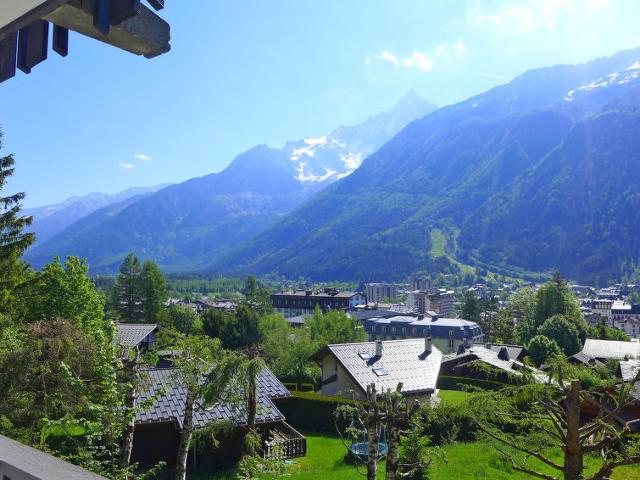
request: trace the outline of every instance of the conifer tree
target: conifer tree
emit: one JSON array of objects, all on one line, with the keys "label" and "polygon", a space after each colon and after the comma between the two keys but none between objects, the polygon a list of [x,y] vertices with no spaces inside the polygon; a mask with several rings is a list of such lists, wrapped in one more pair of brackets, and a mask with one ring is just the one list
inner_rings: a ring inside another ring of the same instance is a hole
[{"label": "conifer tree", "polygon": [[[24,233],[24,229],[31,224],[31,217],[20,216],[21,202],[25,198],[25,193],[17,193],[7,196],[0,195],[0,312],[8,305],[11,291],[20,281],[24,272],[24,266],[20,259],[25,250],[32,244],[36,237],[31,233]],[[0,194],[4,188],[8,179],[13,173],[15,160],[12,155],[0,157]],[[0,131],[0,148],[2,147]]]},{"label": "conifer tree", "polygon": [[142,279],[142,269],[140,261],[133,253],[129,253],[125,258],[120,268],[120,272],[113,290],[113,299],[114,307],[122,321],[129,323],[138,323],[142,321],[143,317],[143,305],[144,295]]},{"label": "conifer tree", "polygon": [[168,292],[165,278],[158,266],[155,262],[149,261],[145,261],[142,267],[141,276],[142,292],[143,300],[144,321],[148,323],[156,323],[158,320],[168,298]]}]

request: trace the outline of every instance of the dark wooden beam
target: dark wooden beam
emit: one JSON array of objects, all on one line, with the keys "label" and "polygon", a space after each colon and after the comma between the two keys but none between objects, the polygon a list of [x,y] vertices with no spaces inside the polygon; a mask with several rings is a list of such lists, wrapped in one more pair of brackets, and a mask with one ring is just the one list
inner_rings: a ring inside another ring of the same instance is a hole
[{"label": "dark wooden beam", "polygon": [[17,32],[0,40],[0,83],[11,78],[15,75],[16,69],[16,59],[17,39],[18,35]]},{"label": "dark wooden beam", "polygon": [[160,10],[164,8],[165,1],[163,0],[148,0],[148,2],[156,11]]},{"label": "dark wooden beam", "polygon": [[93,24],[96,29],[105,36],[109,34],[110,26],[111,25],[110,20],[110,0],[95,0],[94,10],[93,15]]},{"label": "dark wooden beam", "polygon": [[53,50],[61,56],[66,57],[68,53],[69,30],[63,27],[54,24],[53,29]]},{"label": "dark wooden beam", "polygon": [[33,67],[47,58],[49,22],[42,20],[36,20],[31,24],[19,30],[18,44],[17,67],[26,74],[30,73]]},{"label": "dark wooden beam", "polygon": [[114,25],[118,24],[128,19],[136,16],[140,14],[142,10],[142,4],[141,0],[112,0],[111,6],[110,19],[111,24]]}]

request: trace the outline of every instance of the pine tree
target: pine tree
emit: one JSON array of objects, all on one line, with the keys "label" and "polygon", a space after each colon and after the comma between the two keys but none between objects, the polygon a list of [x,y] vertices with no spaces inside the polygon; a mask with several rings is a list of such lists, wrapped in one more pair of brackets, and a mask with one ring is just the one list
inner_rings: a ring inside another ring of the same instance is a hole
[{"label": "pine tree", "polygon": [[120,268],[120,272],[113,290],[113,299],[114,307],[122,321],[129,323],[138,323],[142,321],[143,317],[143,304],[144,296],[142,278],[142,269],[140,261],[134,254],[130,253],[125,258]]},{"label": "pine tree", "polygon": [[141,278],[143,301],[143,309],[144,321],[148,323],[156,323],[168,298],[168,292],[165,278],[161,271],[155,262],[149,261],[145,261],[142,267]]},{"label": "pine tree", "polygon": [[[31,233],[23,233],[24,228],[31,224],[31,217],[20,216],[21,202],[25,198],[25,193],[18,193],[8,196],[0,196],[0,311],[8,305],[11,290],[19,283],[25,270],[20,258],[25,250],[32,244],[36,237]],[[4,188],[8,178],[13,174],[15,161],[12,155],[0,157],[0,193]],[[1,131],[0,133],[0,149],[1,145]]]}]

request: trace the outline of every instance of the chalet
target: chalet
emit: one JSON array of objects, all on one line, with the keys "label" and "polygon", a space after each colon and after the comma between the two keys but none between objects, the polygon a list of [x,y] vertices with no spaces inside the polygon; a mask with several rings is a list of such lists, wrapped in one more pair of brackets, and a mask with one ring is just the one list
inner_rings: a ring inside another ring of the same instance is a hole
[{"label": "chalet", "polygon": [[640,358],[640,343],[636,342],[615,341],[594,339],[587,339],[583,347],[582,352],[586,355],[599,360],[604,361],[608,359],[623,360]]},{"label": "chalet", "polygon": [[478,324],[464,319],[446,318],[440,318],[434,314],[434,316],[420,315],[404,315],[386,316],[382,318],[370,318],[364,321],[364,328],[368,335],[370,341],[379,340],[391,340],[413,338],[422,338],[431,337],[438,349],[444,353],[455,353],[462,347],[466,347],[484,340],[484,336]]},{"label": "chalet", "polygon": [[[504,383],[514,383],[526,373],[532,374],[539,382],[544,382],[546,378],[545,374],[526,365],[517,359],[518,353],[522,347],[515,348],[511,346],[503,345],[498,347],[491,344],[476,345],[459,353],[445,356],[442,362],[441,375],[447,376],[482,379],[496,381]],[[477,368],[478,363],[492,367],[490,373],[481,368]]]},{"label": "chalet", "polygon": [[312,358],[322,366],[322,384],[319,394],[359,399],[365,399],[367,386],[374,382],[378,392],[389,389],[395,389],[400,382],[404,385],[402,391],[405,396],[415,398],[421,402],[434,404],[438,402],[436,386],[442,359],[442,352],[432,344],[432,338],[415,339],[341,344],[327,345],[317,352]]},{"label": "chalet", "polygon": [[148,351],[154,344],[156,340],[156,335],[158,331],[158,326],[154,324],[116,323],[116,327],[115,342],[122,347],[127,348],[135,347],[139,351]]},{"label": "chalet", "polygon": [[588,367],[591,368],[606,368],[605,364],[599,360],[581,351],[573,355],[568,357],[567,360],[570,364]]},{"label": "chalet", "polygon": [[289,317],[313,314],[318,306],[323,313],[332,310],[341,310],[345,311],[354,309],[359,305],[366,305],[367,301],[366,296],[360,293],[346,291],[342,291],[332,288],[327,288],[318,291],[299,289],[292,291],[284,291],[273,293],[271,296],[272,305],[277,312],[283,313],[285,317]]},{"label": "chalet", "polygon": [[490,349],[499,354],[505,347],[510,360],[515,360],[523,363],[524,358],[528,353],[525,347],[518,345],[509,344],[493,343],[478,343],[473,345],[473,347],[482,347]]},{"label": "chalet", "polygon": [[4,480],[106,480],[106,478],[86,470],[4,436],[0,435],[0,478]]},{"label": "chalet", "polygon": [[151,58],[170,51],[170,25],[153,12],[164,8],[164,0],[148,0],[151,10],[139,0],[125,2],[118,0],[2,0],[0,11],[0,82],[12,78],[18,69],[27,74],[37,65],[48,58],[49,36],[51,30],[53,51],[65,58],[69,51],[69,31],[73,31],[135,54]]},{"label": "chalet", "polygon": [[[186,393],[179,383],[179,374],[176,368],[151,368],[141,372],[146,388],[136,401],[139,409],[136,415],[132,460],[143,466],[149,466],[164,460],[169,466],[175,463],[179,439],[179,431],[182,427],[182,423]],[[257,390],[258,404],[256,424],[266,440],[265,447],[266,452],[276,444],[280,446],[285,456],[289,458],[304,456],[306,452],[306,439],[286,423],[285,418],[276,405],[278,400],[289,397],[290,393],[269,369],[265,368],[257,378]],[[209,449],[205,458],[200,457],[199,461],[233,461],[238,459],[241,452],[242,429],[246,424],[246,413],[244,406],[221,403],[206,409],[196,403],[193,419],[195,429],[203,428],[218,422],[227,422],[233,426],[232,431],[224,435],[218,447]],[[150,402],[147,408],[143,405]]]}]

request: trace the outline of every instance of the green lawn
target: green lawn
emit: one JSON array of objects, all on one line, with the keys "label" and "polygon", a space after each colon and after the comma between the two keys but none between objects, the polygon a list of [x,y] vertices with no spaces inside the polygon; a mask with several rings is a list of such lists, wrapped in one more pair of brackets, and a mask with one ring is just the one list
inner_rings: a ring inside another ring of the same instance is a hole
[{"label": "green lawn", "polygon": [[[498,480],[522,480],[530,478],[514,471],[502,461],[491,444],[480,442],[472,443],[455,443],[442,447],[447,462],[434,465],[432,471],[432,480],[456,480],[475,479]],[[363,476],[357,472],[354,466],[347,461],[346,449],[338,438],[321,434],[307,433],[307,457],[296,459],[287,468],[291,479],[308,480],[362,480]],[[460,391],[440,390],[440,397],[444,405],[456,405],[468,399],[472,394]],[[234,471],[219,472],[192,474],[188,476],[188,480],[234,480]],[[640,480],[640,466],[620,468],[613,477],[614,480]],[[544,465],[532,463],[535,468],[547,473],[555,473]],[[379,478],[384,478],[384,464],[381,464]],[[559,455],[554,455],[554,461],[561,462]]]},{"label": "green lawn", "polygon": [[471,397],[471,393],[463,391],[447,390],[439,390],[439,396],[443,405],[450,405],[454,406],[458,405],[462,403],[466,400]]},{"label": "green lawn", "polygon": [[[432,469],[432,480],[458,480],[475,479],[498,480],[522,480],[530,478],[513,471],[501,461],[497,453],[490,444],[479,442],[473,443],[456,443],[443,447],[447,462],[435,465]],[[358,480],[363,478],[356,470],[354,466],[344,461],[346,450],[338,438],[333,438],[321,435],[307,434],[308,453],[306,457],[294,460],[295,463],[288,467],[290,478],[302,480]],[[616,480],[640,480],[640,467],[621,467],[612,478]],[[220,472],[216,473],[188,475],[188,480],[230,480],[234,478],[233,472]],[[549,469],[532,463],[537,468],[547,473],[551,473]],[[384,478],[384,464],[381,464],[379,478]]]}]

